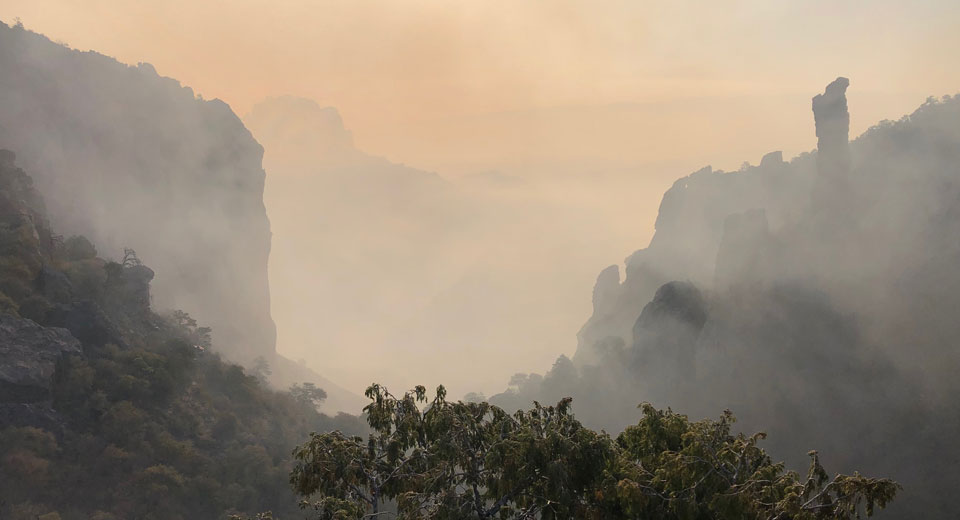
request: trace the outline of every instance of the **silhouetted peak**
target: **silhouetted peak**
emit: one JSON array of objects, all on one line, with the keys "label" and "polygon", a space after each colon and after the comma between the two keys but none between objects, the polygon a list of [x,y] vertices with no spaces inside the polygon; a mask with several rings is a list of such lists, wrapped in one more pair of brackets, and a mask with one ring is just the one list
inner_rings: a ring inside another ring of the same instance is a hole
[{"label": "silhouetted peak", "polygon": [[849,135],[849,115],[845,93],[850,81],[847,78],[839,77],[827,86],[823,94],[818,94],[813,98],[812,103],[818,140],[818,161],[821,175],[829,175],[838,174],[849,167],[849,153],[848,149]]},{"label": "silhouetted peak", "polygon": [[155,68],[152,64],[145,62],[138,62],[137,67],[140,71],[153,76],[159,76]]},{"label": "silhouetted peak", "polygon": [[706,303],[700,290],[693,283],[682,281],[672,281],[661,286],[656,292],[652,301],[645,306],[637,322],[636,329],[645,329],[658,325],[661,320],[668,316],[680,322],[688,324],[698,329],[702,326],[706,319]]},{"label": "silhouetted peak", "polygon": [[259,140],[273,152],[279,147],[297,149],[308,155],[318,155],[324,157],[354,150],[352,135],[345,127],[342,119],[337,109],[333,107],[322,107],[314,100],[290,96],[283,96],[264,100],[257,104],[243,120]]},{"label": "silhouetted peak", "polygon": [[618,265],[611,265],[601,271],[597,278],[593,292],[593,303],[594,315],[598,316],[605,314],[614,308],[620,291],[620,274]]},{"label": "silhouetted peak", "polygon": [[774,166],[775,165],[780,165],[784,163],[782,151],[773,151],[764,155],[761,160],[760,165],[761,168]]},{"label": "silhouetted peak", "polygon": [[693,358],[696,341],[708,317],[706,301],[699,289],[690,282],[673,281],[665,284],[657,290],[653,300],[644,307],[633,328],[633,355],[638,357],[634,360],[635,366],[657,367],[661,370],[680,376],[689,375],[693,369]]},{"label": "silhouetted peak", "polygon": [[837,77],[836,79],[826,86],[823,94],[817,94],[814,98],[814,102],[816,105],[818,99],[823,100],[820,102],[843,102],[845,107],[845,93],[850,83],[849,79],[844,77]]},{"label": "silhouetted peak", "polygon": [[[823,94],[819,94],[813,98],[812,103],[818,140],[818,150],[816,159],[818,174],[811,201],[818,209],[814,216],[819,219],[824,219],[833,230],[841,232],[842,236],[850,219],[838,216],[836,209],[845,208],[854,203],[856,195],[852,189],[848,178],[851,166],[849,136],[849,115],[845,93],[850,81],[846,78],[840,77],[828,85]],[[840,211],[848,217],[854,211]]]}]

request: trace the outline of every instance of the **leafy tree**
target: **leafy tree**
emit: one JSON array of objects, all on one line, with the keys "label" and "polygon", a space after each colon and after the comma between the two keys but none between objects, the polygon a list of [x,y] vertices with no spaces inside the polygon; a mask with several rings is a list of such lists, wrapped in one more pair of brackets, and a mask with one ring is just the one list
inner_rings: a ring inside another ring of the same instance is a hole
[{"label": "leafy tree", "polygon": [[259,381],[265,385],[272,373],[269,363],[263,356],[259,356],[253,360],[253,364],[250,370],[251,374]]},{"label": "leafy tree", "polygon": [[[312,433],[308,442],[294,451],[294,458],[298,461],[291,473],[291,483],[296,491],[304,497],[317,495],[318,499],[311,503],[304,503],[303,507],[313,507],[318,518],[336,520],[361,518],[368,509],[376,516],[386,500],[399,497],[405,490],[404,486],[411,476],[422,474],[425,468],[422,450],[424,443],[424,416],[418,408],[418,403],[426,403],[426,389],[420,386],[398,399],[381,385],[371,385],[365,393],[373,402],[365,408],[368,422],[373,430],[366,442],[359,436],[347,436],[338,431],[322,434]],[[434,404],[442,401],[444,392],[440,389]]]},{"label": "leafy tree", "polygon": [[196,320],[191,317],[187,312],[180,310],[175,310],[171,313],[171,317],[178,326],[185,329],[191,329],[196,328],[197,324]]},{"label": "leafy tree", "polygon": [[562,518],[763,519],[792,520],[849,519],[872,514],[892,500],[900,487],[892,480],[842,475],[828,476],[815,452],[811,452],[811,466],[805,479],[772,460],[757,444],[765,435],[731,434],[732,414],[726,412],[717,420],[691,421],[685,416],[643,404],[641,419],[615,439],[582,426],[571,414],[569,397],[547,408],[535,402],[532,409],[511,415],[485,402],[448,402],[442,386],[429,401],[422,385],[398,398],[379,385],[372,385],[365,394],[373,401],[364,409],[372,432],[365,439],[336,432],[315,434],[293,453],[297,462],[290,476],[295,491],[305,498],[301,507],[312,509],[317,518],[342,520],[377,517],[389,500],[396,503],[398,517],[409,519],[558,519]]},{"label": "leafy tree", "polygon": [[212,347],[212,328],[204,326],[205,327],[198,327],[195,332],[197,346],[201,347],[205,349]]},{"label": "leafy tree", "polygon": [[319,388],[313,383],[306,382],[302,384],[295,384],[290,388],[289,393],[297,402],[313,408],[318,408],[322,402],[326,399],[327,395],[323,389]]},{"label": "leafy tree", "polygon": [[136,253],[132,248],[124,248],[124,254],[123,259],[121,263],[123,267],[127,268],[131,267],[135,267],[143,265]]},{"label": "leafy tree", "polygon": [[869,516],[892,500],[900,486],[889,479],[866,478],[860,475],[828,477],[815,452],[810,452],[811,465],[806,478],[785,469],[783,463],[776,463],[756,444],[766,436],[761,432],[748,437],[742,434],[732,435],[730,429],[735,417],[727,410],[718,420],[690,421],[684,416],[668,410],[661,411],[646,403],[641,405],[643,416],[637,425],[629,427],[616,439],[620,456],[601,492],[610,498],[611,512],[622,518],[650,518],[839,519],[858,518],[861,509]]},{"label": "leafy tree", "polygon": [[167,316],[170,321],[183,332],[187,339],[191,341],[194,346],[201,350],[209,349],[212,345],[212,328],[204,326],[198,326],[197,321],[186,312],[181,310],[174,310]]}]

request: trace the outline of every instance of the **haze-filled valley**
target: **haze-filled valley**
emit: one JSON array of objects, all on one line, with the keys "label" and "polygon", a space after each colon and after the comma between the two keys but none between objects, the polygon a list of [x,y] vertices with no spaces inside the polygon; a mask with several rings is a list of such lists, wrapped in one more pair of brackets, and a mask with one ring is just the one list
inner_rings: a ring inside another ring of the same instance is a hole
[{"label": "haze-filled valley", "polygon": [[563,2],[549,7],[411,2],[407,7],[246,2],[230,6],[199,2],[192,14],[170,7],[52,4],[50,12],[13,0],[0,9],[0,520],[551,519],[753,519],[956,518],[952,491],[960,481],[960,349],[960,319],[960,68],[954,66],[960,9],[936,0],[909,7],[882,0],[873,7],[745,1],[727,6]]},{"label": "haze-filled valley", "polygon": [[[255,106],[243,120],[266,149],[263,166],[272,173],[264,194],[274,236],[270,267],[273,314],[279,321],[279,348],[295,358],[316,359],[316,349],[324,350],[323,371],[336,374],[360,393],[372,375],[401,388],[421,383],[442,384],[451,352],[463,357],[473,367],[446,385],[457,396],[473,391],[496,392],[519,366],[538,367],[551,362],[559,347],[569,343],[590,308],[582,296],[589,291],[596,269],[643,232],[628,233],[629,226],[608,226],[604,223],[623,218],[632,202],[608,203],[607,195],[637,187],[628,179],[595,180],[592,186],[577,177],[550,182],[489,172],[453,179],[390,162],[355,149],[349,131],[334,107],[322,107],[309,100],[288,97],[269,100]],[[565,195],[571,190],[580,193],[574,201]]]}]

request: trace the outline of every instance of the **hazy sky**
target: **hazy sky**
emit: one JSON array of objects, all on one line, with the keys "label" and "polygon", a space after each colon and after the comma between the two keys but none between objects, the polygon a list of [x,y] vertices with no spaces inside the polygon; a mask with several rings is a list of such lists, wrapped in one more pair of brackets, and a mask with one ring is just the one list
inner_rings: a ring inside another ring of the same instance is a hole
[{"label": "hazy sky", "polygon": [[[509,366],[490,360],[500,370],[481,387],[475,380],[456,390],[502,390],[510,371],[544,371],[558,353],[573,354],[576,331],[590,313],[590,287],[599,270],[643,246],[650,237],[660,195],[677,178],[710,163],[716,168],[735,169],[745,160],[755,163],[768,151],[783,150],[786,158],[815,147],[810,98],[839,74],[850,78],[851,135],[856,135],[879,120],[908,114],[928,96],[960,92],[960,1],[824,0],[619,1],[427,0],[388,1],[268,0],[0,0],[0,19],[10,24],[18,17],[26,27],[81,50],[93,49],[127,63],[150,62],[161,75],[174,77],[206,98],[223,98],[241,117],[264,98],[290,94],[338,108],[358,149],[452,178],[494,170],[513,176],[528,177],[554,209],[565,206],[591,216],[579,230],[567,223],[571,244],[591,242],[591,256],[558,247],[557,257],[582,257],[575,263],[549,266],[530,256],[532,268],[554,269],[569,285],[562,287],[565,311],[552,313],[549,334],[535,331],[543,343],[514,355]],[[328,361],[334,379],[356,367],[347,386],[358,391],[369,370],[344,350]],[[302,354],[283,343],[297,332],[278,315],[281,353]],[[274,217],[275,252],[295,234]],[[561,285],[545,280],[541,288]]]},{"label": "hazy sky", "polygon": [[[472,171],[596,161],[615,166],[676,160],[691,168],[706,160],[727,169],[776,147],[791,153],[812,148],[815,140],[808,130],[810,96],[839,74],[850,77],[854,136],[878,119],[900,116],[931,94],[955,93],[960,85],[960,67],[954,65],[960,42],[960,3],[953,0],[821,0],[623,1],[411,0],[402,1],[246,0],[199,1],[192,0],[0,0],[0,18],[9,22],[18,16],[27,27],[81,49],[94,49],[129,63],[150,61],[161,74],[177,78],[206,97],[224,99],[241,115],[263,97],[293,93],[340,109],[360,148],[401,162],[452,175]],[[741,107],[758,105],[738,121],[726,106]]]}]

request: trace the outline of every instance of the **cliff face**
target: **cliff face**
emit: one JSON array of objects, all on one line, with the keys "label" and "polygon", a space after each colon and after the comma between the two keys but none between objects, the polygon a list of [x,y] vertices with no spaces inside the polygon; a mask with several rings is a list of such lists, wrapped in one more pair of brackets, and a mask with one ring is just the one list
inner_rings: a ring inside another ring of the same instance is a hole
[{"label": "cliff face", "polygon": [[159,77],[150,65],[127,66],[100,54],[71,50],[32,32],[0,24],[0,147],[15,150],[20,164],[32,174],[45,196],[52,226],[66,234],[87,235],[105,256],[120,259],[124,248],[132,248],[155,269],[154,296],[156,307],[182,309],[213,329],[215,347],[238,360],[274,353],[275,329],[270,315],[267,264],[270,247],[270,230],[262,199],[265,174],[261,166],[262,149],[224,102],[199,100],[190,89],[169,78]]},{"label": "cliff face", "polygon": [[779,229],[796,220],[808,205],[809,199],[796,194],[809,193],[816,177],[816,163],[809,153],[784,163],[781,152],[771,152],[763,157],[758,166],[745,165],[737,172],[726,172],[706,167],[676,181],[663,196],[655,226],[655,235],[647,247],[637,251],[626,259],[624,280],[619,288],[609,286],[607,271],[598,282],[606,299],[617,301],[594,309],[594,313],[578,334],[578,347],[573,361],[580,365],[596,361],[593,345],[611,336],[620,338],[629,344],[634,323],[645,305],[651,300],[659,287],[672,280],[687,280],[708,289],[714,281],[716,261],[729,216],[754,210],[762,210],[770,228]]},{"label": "cliff face", "polygon": [[[728,289],[733,285],[785,282],[832,286],[831,296],[854,308],[889,314],[892,302],[900,301],[904,291],[913,293],[920,283],[928,284],[922,289],[947,297],[946,285],[936,286],[932,278],[951,282],[958,272],[942,263],[956,253],[951,242],[942,238],[953,233],[958,162],[960,134],[956,119],[959,102],[956,97],[930,101],[898,122],[884,121],[849,143],[849,116],[845,94],[849,81],[839,77],[812,100],[819,150],[784,162],[779,152],[767,154],[756,167],[747,165],[735,172],[716,171],[708,167],[680,179],[664,194],[656,224],[656,233],[649,245],[626,259],[625,278],[619,286],[609,284],[606,271],[600,282],[605,299],[617,301],[600,306],[581,330],[575,361],[581,365],[595,361],[593,345],[613,335],[630,344],[633,324],[659,287],[672,280],[687,280],[708,291]],[[911,316],[907,310],[896,316]]]}]

